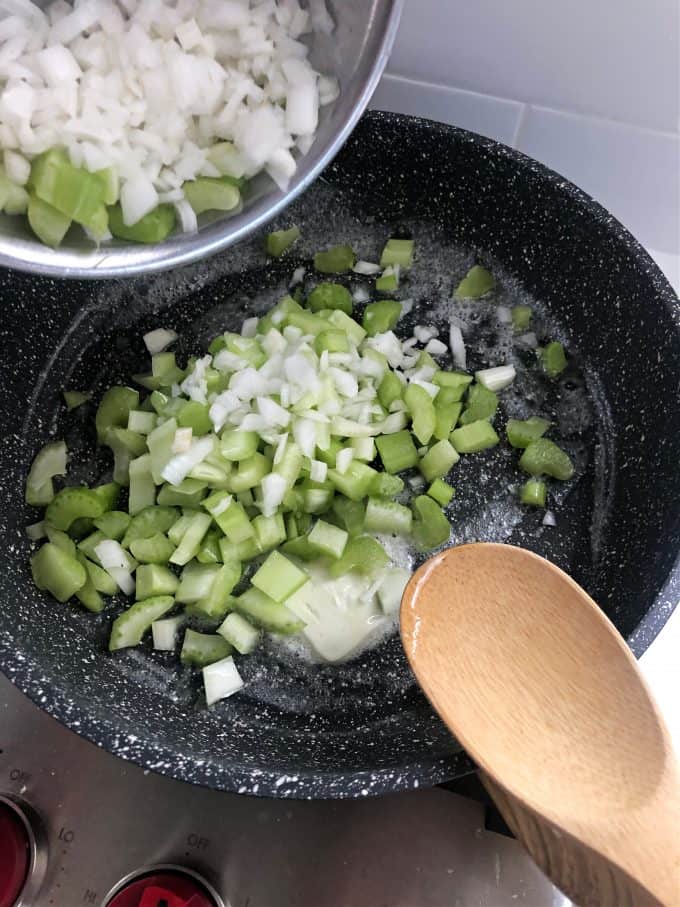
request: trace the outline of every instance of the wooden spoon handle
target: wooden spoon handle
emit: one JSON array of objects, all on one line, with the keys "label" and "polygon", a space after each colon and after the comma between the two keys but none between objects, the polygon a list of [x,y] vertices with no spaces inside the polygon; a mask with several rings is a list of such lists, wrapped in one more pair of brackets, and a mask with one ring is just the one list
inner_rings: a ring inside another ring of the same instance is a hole
[{"label": "wooden spoon handle", "polygon": [[[662,804],[654,837],[666,834],[665,846],[658,850],[652,866],[646,858],[648,851],[636,837],[642,832],[639,827],[629,829],[628,854],[622,854],[623,861],[629,865],[627,870],[610,859],[536,813],[498,784],[486,773],[480,771],[480,778],[513,833],[552,882],[579,907],[678,907],[680,903],[680,849],[677,842],[680,837],[679,814],[672,806],[668,812]],[[630,859],[638,850],[639,860]]]}]

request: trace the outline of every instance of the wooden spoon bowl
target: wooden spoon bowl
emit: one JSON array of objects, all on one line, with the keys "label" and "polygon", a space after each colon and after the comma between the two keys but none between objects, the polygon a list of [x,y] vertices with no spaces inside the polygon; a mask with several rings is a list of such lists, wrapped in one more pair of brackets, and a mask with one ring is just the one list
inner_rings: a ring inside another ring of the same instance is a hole
[{"label": "wooden spoon bowl", "polygon": [[473,544],[452,548],[432,558],[416,572],[405,591],[401,608],[401,635],[406,654],[421,687],[450,730],[480,766],[482,779],[514,832],[555,883],[580,905],[662,905],[680,907],[680,774],[661,715],[623,638],[590,597],[567,575],[541,557],[519,548],[498,544]]}]

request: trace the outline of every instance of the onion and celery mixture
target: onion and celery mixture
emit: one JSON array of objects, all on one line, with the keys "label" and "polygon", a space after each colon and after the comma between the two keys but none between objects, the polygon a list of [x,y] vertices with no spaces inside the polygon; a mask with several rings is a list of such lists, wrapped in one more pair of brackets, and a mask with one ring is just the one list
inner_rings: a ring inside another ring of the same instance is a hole
[{"label": "onion and celery mixture", "polygon": [[[247,656],[257,648],[263,634],[304,635],[331,661],[336,657],[305,624],[306,608],[343,576],[350,583],[347,622],[354,604],[370,597],[386,615],[396,615],[409,572],[393,564],[377,537],[400,536],[424,553],[448,543],[455,514],[451,481],[459,458],[479,454],[501,442],[493,424],[501,393],[515,380],[514,366],[502,364],[469,374],[465,371],[466,349],[454,319],[445,343],[430,326],[417,325],[411,337],[399,337],[403,304],[389,297],[415,256],[413,239],[388,239],[379,265],[357,260],[352,247],[339,245],[317,253],[313,264],[319,281],[305,297],[301,290],[283,297],[265,316],[246,318],[239,333],[226,332],[214,338],[206,354],[181,366],[168,348],[177,338],[175,332],[161,327],[143,337],[151,356],[151,371],[131,379],[139,387],[111,386],[96,409],[96,435],[113,453],[113,481],[96,487],[66,486],[55,492],[53,478],[67,474],[67,448],[61,440],[46,445],[33,462],[26,485],[27,504],[45,508],[42,520],[27,529],[32,540],[46,540],[30,559],[35,584],[63,603],[74,596],[87,610],[101,612],[105,597],[122,593],[136,600],[112,622],[109,645],[111,652],[139,645],[149,630],[156,649],[178,652],[182,663],[202,668],[208,705],[237,691],[242,684],[233,655]],[[518,451],[518,468],[529,475],[519,493],[524,505],[546,507],[547,477],[567,481],[574,472],[569,456],[546,436],[551,423],[537,416],[507,422],[507,442]],[[476,264],[455,289],[455,298],[483,300],[494,288],[494,276]],[[375,281],[378,300],[360,305],[337,276],[350,270]],[[562,344],[553,341],[538,351],[536,366],[553,378],[565,370],[566,358]],[[295,227],[268,236],[267,253],[281,256],[300,235]],[[524,304],[510,311],[517,335],[529,330],[533,311]],[[88,395],[70,390],[65,396],[68,407],[83,405]]]},{"label": "onion and celery mixture", "polygon": [[338,97],[338,80],[319,74],[309,62],[306,38],[312,33],[331,34],[335,27],[323,0],[311,0],[303,10],[297,0],[74,0],[55,0],[44,8],[30,0],[10,0],[0,21],[0,210],[9,215],[25,215],[32,230],[43,243],[56,248],[74,223],[96,243],[114,237],[131,242],[154,243],[164,240],[176,227],[187,233],[197,230],[197,216],[207,211],[238,212],[247,181],[263,170],[284,190],[296,171],[296,155],[307,153],[316,136],[319,107]]}]

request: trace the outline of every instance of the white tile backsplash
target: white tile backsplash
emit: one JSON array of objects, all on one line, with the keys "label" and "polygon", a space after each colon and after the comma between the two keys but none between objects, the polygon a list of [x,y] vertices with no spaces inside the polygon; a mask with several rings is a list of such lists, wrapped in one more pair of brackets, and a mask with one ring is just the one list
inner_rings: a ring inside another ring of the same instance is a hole
[{"label": "white tile backsplash", "polygon": [[650,128],[675,132],[680,131],[680,3],[676,0],[458,0],[406,0],[404,14],[389,68],[391,73],[493,96],[614,119]]},{"label": "white tile backsplash", "polygon": [[455,125],[511,145],[514,141],[523,107],[522,103],[487,96],[448,87],[410,80],[397,76],[385,75],[380,83],[371,101],[372,108],[419,116]]},{"label": "white tile backsplash", "polygon": [[519,149],[549,166],[575,183],[599,201],[633,232],[643,245],[659,252],[677,254],[680,250],[680,137],[646,130],[609,121],[564,113],[542,108],[529,108],[523,119],[518,141]]}]

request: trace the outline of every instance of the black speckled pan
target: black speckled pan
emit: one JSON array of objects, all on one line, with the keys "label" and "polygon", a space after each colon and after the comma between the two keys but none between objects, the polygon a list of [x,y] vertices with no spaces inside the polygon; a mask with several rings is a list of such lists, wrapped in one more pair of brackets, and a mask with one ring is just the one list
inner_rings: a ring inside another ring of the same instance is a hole
[{"label": "black speckled pan", "polygon": [[[566,181],[512,150],[457,129],[405,117],[373,114],[365,116],[336,162],[285,217],[303,227],[304,241],[293,260],[266,265],[260,235],[219,257],[186,270],[127,283],[61,283],[5,272],[0,275],[2,456],[0,663],[5,673],[39,705],[69,727],[112,752],[163,774],[229,791],[290,797],[351,797],[434,784],[471,770],[469,762],[433,714],[412,681],[396,636],[344,666],[313,666],[277,648],[241,662],[247,689],[209,712],[201,707],[199,679],[179,667],[175,657],[148,649],[108,655],[105,645],[110,619],[122,605],[113,601],[98,618],[40,595],[30,581],[24,526],[37,518],[22,502],[26,470],[38,447],[54,436],[65,436],[72,453],[71,478],[101,478],[109,467],[106,453],[95,449],[88,406],[67,415],[60,396],[63,388],[100,390],[143,368],[142,334],[153,326],[175,327],[182,336],[180,354],[198,351],[217,330],[235,329],[246,313],[262,311],[316,248],[342,240],[352,242],[362,257],[373,260],[391,230],[413,231],[419,262],[400,292],[415,299],[410,321],[434,323],[444,330],[452,313],[451,289],[476,257],[493,269],[500,283],[496,298],[455,312],[464,320],[472,369],[512,357],[520,373],[515,388],[504,394],[500,425],[509,414],[548,414],[577,465],[577,476],[551,498],[557,526],[543,526],[540,513],[521,510],[511,489],[518,480],[515,454],[505,447],[464,461],[455,469],[457,495],[449,510],[455,542],[472,538],[503,539],[538,550],[572,573],[600,603],[639,655],[670,615],[679,593],[680,441],[680,330],[677,299],[648,255],[608,213]],[[570,370],[555,384],[537,377],[533,353],[511,344],[497,308],[527,297],[535,301],[538,340],[559,337],[570,351]]]}]

